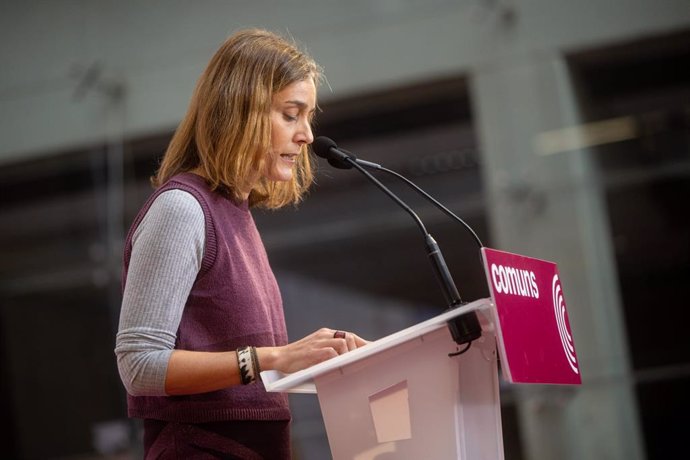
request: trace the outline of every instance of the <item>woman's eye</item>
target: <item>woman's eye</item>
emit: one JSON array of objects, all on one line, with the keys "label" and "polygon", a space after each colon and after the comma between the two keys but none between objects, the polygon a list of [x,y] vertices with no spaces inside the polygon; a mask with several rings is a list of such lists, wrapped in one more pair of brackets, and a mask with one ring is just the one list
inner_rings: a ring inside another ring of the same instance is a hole
[{"label": "woman's eye", "polygon": [[283,114],[285,119],[288,121],[295,121],[297,120],[297,116],[292,116],[288,114]]}]

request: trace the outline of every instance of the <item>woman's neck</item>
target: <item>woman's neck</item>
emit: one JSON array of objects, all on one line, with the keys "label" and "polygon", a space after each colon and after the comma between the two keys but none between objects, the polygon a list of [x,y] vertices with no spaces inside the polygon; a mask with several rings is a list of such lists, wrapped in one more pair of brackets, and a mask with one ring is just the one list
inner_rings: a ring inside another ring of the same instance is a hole
[{"label": "woman's neck", "polygon": [[[207,175],[201,166],[198,166],[188,171],[189,172],[199,176],[207,180],[209,179]],[[239,198],[243,201],[247,201],[249,197],[251,190],[250,190],[246,192],[241,192],[237,194],[238,198]]]}]

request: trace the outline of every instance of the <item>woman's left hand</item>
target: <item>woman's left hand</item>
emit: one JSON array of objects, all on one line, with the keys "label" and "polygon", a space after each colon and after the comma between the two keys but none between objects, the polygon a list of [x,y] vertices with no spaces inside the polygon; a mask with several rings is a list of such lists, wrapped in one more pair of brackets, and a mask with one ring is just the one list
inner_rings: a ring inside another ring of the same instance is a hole
[{"label": "woman's left hand", "polygon": [[264,370],[273,369],[286,373],[293,373],[339,355],[366,345],[369,341],[363,339],[352,332],[338,331],[328,328],[322,328],[297,341],[281,347],[268,347],[256,348],[261,368]]}]

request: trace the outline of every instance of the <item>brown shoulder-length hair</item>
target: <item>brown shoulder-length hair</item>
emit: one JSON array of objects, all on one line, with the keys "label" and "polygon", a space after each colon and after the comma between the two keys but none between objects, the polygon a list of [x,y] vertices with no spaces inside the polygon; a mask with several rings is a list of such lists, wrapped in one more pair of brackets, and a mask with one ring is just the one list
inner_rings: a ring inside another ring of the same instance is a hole
[{"label": "brown shoulder-length hair", "polygon": [[241,193],[250,190],[249,204],[272,209],[299,202],[313,180],[313,168],[306,144],[302,147],[292,180],[285,182],[271,181],[261,178],[255,183],[256,173],[264,170],[265,157],[271,146],[271,131],[270,112],[273,96],[294,82],[312,79],[317,85],[321,77],[320,67],[294,43],[268,31],[257,29],[241,30],[229,37],[216,52],[198,81],[186,114],[173,136],[157,172],[152,178],[153,186],[159,186],[178,173],[197,170],[205,176],[212,189],[227,192],[235,201],[241,201]]}]

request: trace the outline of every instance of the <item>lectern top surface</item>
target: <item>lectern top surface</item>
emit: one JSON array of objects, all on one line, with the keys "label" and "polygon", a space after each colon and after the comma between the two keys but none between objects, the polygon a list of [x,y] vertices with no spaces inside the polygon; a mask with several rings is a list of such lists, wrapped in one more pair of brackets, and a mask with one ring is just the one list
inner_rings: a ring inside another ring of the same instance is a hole
[{"label": "lectern top surface", "polygon": [[267,391],[274,392],[316,393],[313,379],[319,376],[404,343],[445,326],[447,321],[455,317],[472,311],[491,308],[491,299],[480,299],[454,309],[447,311],[442,314],[372,342],[363,347],[344,354],[292,374],[286,374],[276,371],[262,371],[261,377]]}]

